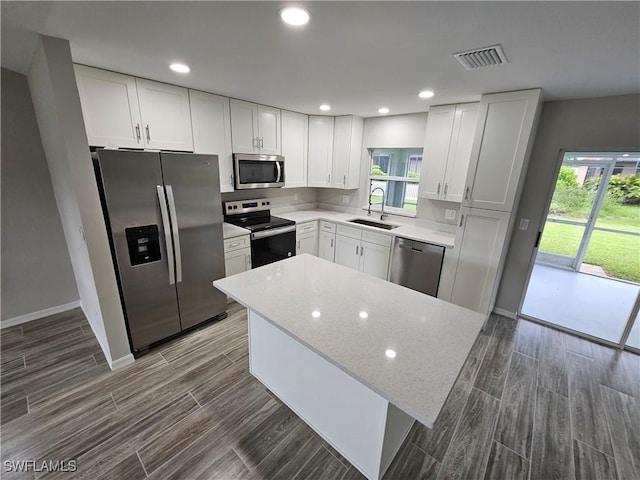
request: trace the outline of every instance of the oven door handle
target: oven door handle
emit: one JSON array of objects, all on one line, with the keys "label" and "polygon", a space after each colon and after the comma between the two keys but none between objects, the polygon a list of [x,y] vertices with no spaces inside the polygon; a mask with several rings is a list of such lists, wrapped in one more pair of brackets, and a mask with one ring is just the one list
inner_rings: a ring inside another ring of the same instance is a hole
[{"label": "oven door handle", "polygon": [[251,235],[251,240],[264,238],[286,233],[291,232],[295,232],[296,228],[295,225],[288,226],[279,228],[270,229],[253,233]]}]

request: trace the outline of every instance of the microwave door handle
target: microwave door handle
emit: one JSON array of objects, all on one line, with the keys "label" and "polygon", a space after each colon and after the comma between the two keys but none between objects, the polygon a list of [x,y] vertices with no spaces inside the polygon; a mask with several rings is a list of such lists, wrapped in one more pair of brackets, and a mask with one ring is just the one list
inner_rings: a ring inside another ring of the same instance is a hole
[{"label": "microwave door handle", "polygon": [[167,210],[167,205],[164,186],[160,185],[157,185],[157,192],[160,208],[162,222],[164,231],[166,252],[169,276],[169,284],[174,286],[175,282],[173,247],[169,218]]},{"label": "microwave door handle", "polygon": [[276,160],[275,162],[277,171],[277,176],[276,183],[280,183],[282,174],[280,163],[280,162]]},{"label": "microwave door handle", "polygon": [[173,190],[171,185],[166,185],[167,196],[172,223],[173,242],[175,254],[176,283],[182,282],[182,270],[181,253],[178,223],[177,215],[175,205]]}]

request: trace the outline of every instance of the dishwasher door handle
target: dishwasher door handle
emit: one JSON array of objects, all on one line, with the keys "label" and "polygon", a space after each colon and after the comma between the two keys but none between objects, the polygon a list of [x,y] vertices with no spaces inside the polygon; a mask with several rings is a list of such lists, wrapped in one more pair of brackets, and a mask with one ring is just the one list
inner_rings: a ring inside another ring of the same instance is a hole
[{"label": "dishwasher door handle", "polygon": [[423,253],[423,250],[421,249],[416,248],[413,246],[409,244],[407,244],[399,243],[398,246],[402,249],[409,249],[415,252],[419,253]]}]

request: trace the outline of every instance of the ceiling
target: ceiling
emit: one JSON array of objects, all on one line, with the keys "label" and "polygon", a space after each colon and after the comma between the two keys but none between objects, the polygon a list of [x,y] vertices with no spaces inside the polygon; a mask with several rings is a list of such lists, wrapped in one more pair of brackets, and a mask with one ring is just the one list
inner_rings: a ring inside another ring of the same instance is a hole
[{"label": "ceiling", "polygon": [[[27,74],[39,33],[68,39],[75,62],[311,114],[319,113],[318,106],[323,102],[332,105],[331,114],[357,114],[365,117],[376,116],[378,107],[387,106],[392,114],[426,111],[430,105],[476,101],[482,93],[542,87],[545,100],[640,93],[640,2],[304,2],[312,21],[304,28],[289,28],[279,20],[278,11],[287,2],[1,2],[2,67]],[[451,54],[500,43],[511,63],[467,72]],[[179,60],[191,66],[191,74],[182,75],[171,72],[166,65]],[[416,94],[427,87],[437,94],[430,100],[419,99]]]}]

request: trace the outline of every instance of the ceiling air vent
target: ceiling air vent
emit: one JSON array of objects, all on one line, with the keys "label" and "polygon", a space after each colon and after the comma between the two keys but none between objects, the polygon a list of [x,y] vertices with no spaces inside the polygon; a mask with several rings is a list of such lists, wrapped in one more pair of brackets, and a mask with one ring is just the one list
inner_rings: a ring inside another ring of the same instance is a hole
[{"label": "ceiling air vent", "polygon": [[467,70],[471,70],[489,66],[499,65],[509,63],[500,45],[491,46],[458,53],[455,53],[454,56],[463,66]]}]

